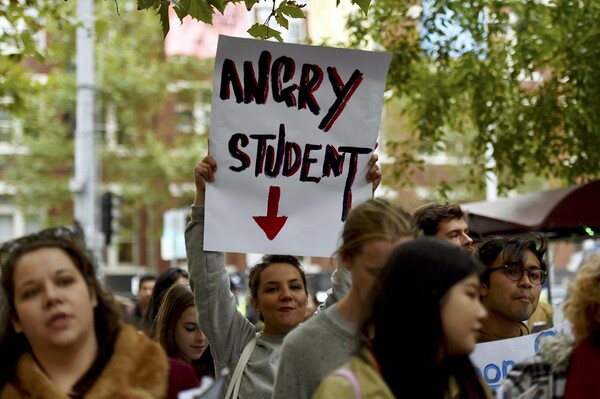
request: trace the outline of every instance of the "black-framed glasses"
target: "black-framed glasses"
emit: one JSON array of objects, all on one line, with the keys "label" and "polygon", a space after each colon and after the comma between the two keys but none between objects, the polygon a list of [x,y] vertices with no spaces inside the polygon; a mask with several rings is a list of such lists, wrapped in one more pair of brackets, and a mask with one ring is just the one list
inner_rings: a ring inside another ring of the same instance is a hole
[{"label": "black-framed glasses", "polygon": [[2,263],[12,254],[30,245],[35,242],[42,241],[47,241],[60,243],[61,242],[75,242],[73,241],[82,242],[77,234],[77,233],[70,228],[65,226],[61,226],[59,227],[49,228],[24,236],[7,241],[0,246],[0,260]]},{"label": "black-framed glasses", "polygon": [[492,272],[498,270],[504,270],[505,275],[509,280],[517,282],[521,280],[525,272],[529,280],[533,285],[540,285],[544,283],[547,275],[547,272],[537,267],[529,267],[525,268],[517,265],[511,265],[505,264],[505,265],[488,269]]}]

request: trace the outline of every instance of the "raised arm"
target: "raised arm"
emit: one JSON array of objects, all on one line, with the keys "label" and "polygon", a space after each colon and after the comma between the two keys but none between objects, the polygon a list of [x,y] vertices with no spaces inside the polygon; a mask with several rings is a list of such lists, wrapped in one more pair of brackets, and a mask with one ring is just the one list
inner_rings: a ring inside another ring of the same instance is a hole
[{"label": "raised arm", "polygon": [[236,301],[230,291],[230,280],[224,264],[224,254],[220,252],[205,251],[203,247],[204,237],[204,208],[206,184],[214,181],[217,168],[214,158],[209,155],[202,160],[195,168],[194,176],[196,188],[196,198],[192,207],[191,220],[186,227],[185,238],[190,278],[190,284],[194,294],[199,326],[206,335],[210,343],[214,358],[217,373],[225,366],[232,370],[236,363],[246,342],[254,337],[254,326],[242,314],[237,311]]}]

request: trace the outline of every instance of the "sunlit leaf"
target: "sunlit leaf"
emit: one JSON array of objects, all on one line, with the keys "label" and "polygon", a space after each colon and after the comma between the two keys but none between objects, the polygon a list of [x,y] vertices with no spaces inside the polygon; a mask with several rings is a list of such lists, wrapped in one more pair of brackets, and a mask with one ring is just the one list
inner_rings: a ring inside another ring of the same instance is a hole
[{"label": "sunlit leaf", "polygon": [[293,18],[306,18],[306,17],[302,10],[296,6],[288,5],[284,4],[286,3],[281,3],[281,5],[275,10],[278,12],[289,16]]},{"label": "sunlit leaf", "polygon": [[278,13],[275,17],[276,21],[279,25],[285,29],[288,29],[288,20],[284,17],[279,14]]},{"label": "sunlit leaf", "polygon": [[257,38],[264,39],[274,38],[280,42],[283,42],[280,31],[274,29],[264,25],[256,23],[247,31],[250,35]]}]

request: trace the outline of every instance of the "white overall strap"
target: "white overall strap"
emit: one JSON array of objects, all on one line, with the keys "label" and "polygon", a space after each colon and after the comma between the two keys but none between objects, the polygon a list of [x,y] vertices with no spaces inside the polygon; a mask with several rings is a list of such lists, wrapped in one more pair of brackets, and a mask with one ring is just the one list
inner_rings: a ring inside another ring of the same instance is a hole
[{"label": "white overall strap", "polygon": [[345,378],[349,380],[352,386],[354,393],[354,397],[357,399],[362,399],[362,392],[357,378],[355,374],[350,369],[344,368],[340,368],[332,372],[332,375],[336,375]]},{"label": "white overall strap", "polygon": [[225,397],[225,399],[237,399],[238,395],[239,387],[241,382],[243,371],[244,370],[251,353],[256,345],[257,340],[260,335],[260,332],[257,332],[253,338],[253,339],[248,342],[244,348],[236,366],[229,384]]}]

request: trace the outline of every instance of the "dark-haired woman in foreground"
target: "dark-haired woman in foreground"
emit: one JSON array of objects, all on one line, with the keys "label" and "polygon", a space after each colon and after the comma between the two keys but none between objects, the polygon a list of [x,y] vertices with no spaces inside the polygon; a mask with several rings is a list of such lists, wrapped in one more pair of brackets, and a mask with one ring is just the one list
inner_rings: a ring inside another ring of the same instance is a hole
[{"label": "dark-haired woman in foreground", "polygon": [[477,332],[486,313],[485,309],[479,301],[479,278],[485,267],[466,251],[436,238],[424,237],[400,245],[394,250],[377,282],[371,291],[371,315],[363,322],[363,335],[372,337],[351,360],[323,380],[312,399],[345,398],[383,399],[401,398],[416,392],[419,397],[431,399],[458,398],[492,398],[491,393],[477,375],[468,355],[475,349]]}]

